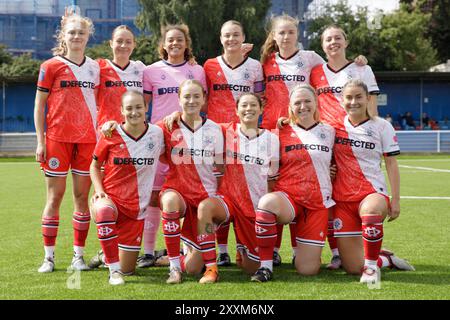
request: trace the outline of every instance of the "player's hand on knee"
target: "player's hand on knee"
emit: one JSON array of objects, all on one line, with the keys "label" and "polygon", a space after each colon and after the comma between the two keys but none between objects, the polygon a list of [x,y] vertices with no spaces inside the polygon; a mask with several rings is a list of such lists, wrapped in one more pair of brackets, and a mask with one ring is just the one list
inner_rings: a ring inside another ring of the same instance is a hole
[{"label": "player's hand on knee", "polygon": [[38,143],[36,150],[36,160],[37,162],[44,163],[46,160],[46,149],[45,144],[40,144]]},{"label": "player's hand on knee", "polygon": [[281,129],[282,127],[283,129],[283,126],[288,124],[289,123],[289,119],[285,117],[280,117],[277,121],[277,128]]},{"label": "player's hand on knee", "polygon": [[400,205],[399,200],[393,199],[391,200],[390,209],[388,215],[389,217],[388,222],[392,221],[398,218],[400,213]]},{"label": "player's hand on knee", "polygon": [[92,197],[91,199],[92,203],[93,204],[100,199],[109,199],[108,195],[104,192],[103,191],[101,192],[95,192]]},{"label": "player's hand on knee", "polygon": [[181,119],[181,115],[182,113],[178,111],[176,111],[169,115],[165,117],[164,117],[163,121],[166,128],[171,132],[173,128],[173,124]]},{"label": "player's hand on knee", "polygon": [[104,123],[101,129],[101,133],[106,137],[109,138],[112,136],[112,132],[117,128],[118,124],[116,121],[108,121]]}]

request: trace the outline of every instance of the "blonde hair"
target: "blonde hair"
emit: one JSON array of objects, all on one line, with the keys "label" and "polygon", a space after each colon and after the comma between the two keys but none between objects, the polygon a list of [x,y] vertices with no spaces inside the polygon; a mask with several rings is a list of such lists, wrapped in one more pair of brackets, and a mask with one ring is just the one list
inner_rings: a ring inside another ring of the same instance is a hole
[{"label": "blonde hair", "polygon": [[185,86],[190,85],[195,85],[201,88],[202,93],[204,97],[206,96],[206,92],[201,82],[197,80],[193,79],[186,79],[180,84],[178,92],[178,96],[181,97],[182,88]]},{"label": "blonde hair", "polygon": [[240,27],[242,33],[245,37],[245,34],[243,26],[239,21],[233,20],[229,20],[222,24],[222,25],[220,29],[220,33],[221,33],[223,28],[227,25],[229,24],[238,26],[239,27]]},{"label": "blonde hair", "polygon": [[111,36],[111,39],[113,39],[115,35],[115,33],[119,32],[120,30],[124,30],[129,31],[132,35],[134,41],[135,37],[134,33],[130,27],[126,25],[120,25],[115,28],[114,29]]},{"label": "blonde hair", "polygon": [[66,30],[66,26],[71,22],[80,22],[88,31],[91,37],[94,33],[94,26],[92,20],[86,17],[81,16],[76,14],[73,14],[67,17],[63,17],[61,20],[61,24],[60,29],[58,29],[56,33],[57,45],[52,50],[54,56],[59,55],[63,56],[67,54],[67,45],[64,40],[64,34]]},{"label": "blonde hair", "polygon": [[261,49],[261,57],[260,62],[263,64],[268,60],[271,54],[275,52],[279,52],[279,49],[274,38],[274,33],[276,25],[281,22],[287,22],[291,23],[296,27],[298,31],[299,20],[293,17],[286,14],[283,15],[272,17],[269,24],[270,27],[268,32],[267,37]]},{"label": "blonde hair", "polygon": [[310,85],[305,83],[297,85],[291,90],[291,91],[289,95],[289,101],[290,99],[288,110],[289,115],[288,117],[291,123],[296,123],[297,118],[293,112],[292,111],[291,104],[291,100],[294,94],[295,93],[299,91],[304,90],[309,91],[312,95],[314,100],[315,110],[313,116],[314,120],[318,122],[320,121],[320,115],[318,109],[318,101],[315,89]]},{"label": "blonde hair", "polygon": [[[345,83],[345,84],[342,88],[342,93],[344,93],[345,89],[349,87],[357,87],[362,88],[369,101],[369,93],[367,85],[361,80],[359,79],[352,79]],[[371,119],[373,119],[374,116],[371,115],[369,111],[369,103],[367,103],[366,108],[366,115]]]},{"label": "blonde hair", "polygon": [[166,38],[167,33],[172,30],[177,30],[183,33],[186,43],[186,48],[184,54],[184,59],[187,61],[195,61],[195,58],[193,54],[192,45],[192,41],[190,35],[188,26],[184,24],[176,24],[172,25],[161,26],[161,36],[158,49],[159,54],[161,59],[166,60],[168,59],[168,52],[164,49],[164,45]]},{"label": "blonde hair", "polygon": [[339,26],[336,24],[331,24],[326,26],[321,34],[320,40],[321,38],[321,44],[323,43],[324,37],[325,32],[331,29],[337,29],[341,31],[343,35],[345,40],[348,41],[348,37],[343,28]]}]

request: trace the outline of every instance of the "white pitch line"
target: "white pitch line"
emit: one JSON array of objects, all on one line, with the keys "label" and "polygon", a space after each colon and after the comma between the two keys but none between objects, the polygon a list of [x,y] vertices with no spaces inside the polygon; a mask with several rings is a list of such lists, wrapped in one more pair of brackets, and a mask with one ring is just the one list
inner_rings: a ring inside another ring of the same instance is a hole
[{"label": "white pitch line", "polygon": [[450,200],[450,197],[430,197],[410,196],[400,196],[401,199],[415,199],[432,200]]},{"label": "white pitch line", "polygon": [[427,171],[438,172],[443,172],[450,173],[450,170],[444,169],[438,169],[425,167],[409,166],[403,165],[399,165],[399,167],[404,168],[414,169],[418,169]]},{"label": "white pitch line", "polygon": [[396,161],[401,162],[450,162],[450,158],[448,159],[399,159]]}]

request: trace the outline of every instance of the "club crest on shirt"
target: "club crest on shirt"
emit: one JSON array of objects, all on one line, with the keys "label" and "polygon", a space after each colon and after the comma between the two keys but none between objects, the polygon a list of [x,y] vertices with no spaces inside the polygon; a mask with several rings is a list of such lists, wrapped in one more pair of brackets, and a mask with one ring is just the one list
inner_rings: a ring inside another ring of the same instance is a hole
[{"label": "club crest on shirt", "polygon": [[150,151],[155,147],[155,143],[154,145],[153,141],[152,141],[148,143],[147,146],[148,150],[150,150]]},{"label": "club crest on shirt", "polygon": [[336,219],[334,219],[333,224],[334,230],[338,230],[342,229],[343,225],[342,220],[338,218]]},{"label": "club crest on shirt", "polygon": [[250,79],[250,74],[247,72],[245,72],[244,75],[244,79],[246,80]]},{"label": "club crest on shirt", "polygon": [[134,74],[137,75],[139,74],[139,69],[138,71],[135,67],[134,72]]},{"label": "club crest on shirt", "polygon": [[94,71],[91,69],[90,68],[88,72],[91,77],[95,76],[94,75]]},{"label": "club crest on shirt", "polygon": [[195,79],[194,78],[194,76],[192,72],[192,71],[189,71],[187,75],[187,78],[191,80]]},{"label": "club crest on shirt", "polygon": [[55,158],[57,157],[53,157],[49,159],[48,163],[50,168],[53,169],[57,169],[59,167],[60,163],[59,159]]},{"label": "club crest on shirt", "polygon": [[366,130],[366,132],[367,136],[371,137],[375,134],[374,133],[370,128]]},{"label": "club crest on shirt", "polygon": [[165,80],[166,78],[165,74],[162,74],[161,77],[162,80]]},{"label": "club crest on shirt", "polygon": [[203,136],[202,141],[203,139],[203,145],[209,145],[214,143],[214,137],[212,136]]},{"label": "club crest on shirt", "polygon": [[325,140],[327,136],[326,135],[325,133],[321,133],[320,136],[321,139],[324,140]]},{"label": "club crest on shirt", "polygon": [[302,68],[304,65],[304,63],[300,60],[297,64],[297,66],[298,68]]}]

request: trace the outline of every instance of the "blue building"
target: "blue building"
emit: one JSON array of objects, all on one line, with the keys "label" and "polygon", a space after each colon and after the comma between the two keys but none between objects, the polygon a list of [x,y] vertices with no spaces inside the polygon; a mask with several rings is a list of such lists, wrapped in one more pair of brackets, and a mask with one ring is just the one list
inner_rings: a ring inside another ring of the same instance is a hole
[{"label": "blue building", "polygon": [[113,29],[120,24],[125,24],[132,28],[136,33],[140,33],[134,24],[135,17],[140,7],[137,0],[33,0],[0,0],[0,43],[7,45],[9,51],[15,54],[26,53],[31,53],[34,58],[43,59],[49,58],[51,54],[51,48],[55,46],[55,41],[54,37],[55,31],[60,25],[61,16],[64,15],[64,8],[73,4],[78,5],[81,9],[81,14],[92,19],[95,26],[95,33],[93,37],[90,41],[91,44],[99,44],[110,38]]},{"label": "blue building", "polygon": [[[80,7],[82,15],[88,17],[93,20],[95,27],[95,33],[89,44],[98,44],[110,39],[113,28],[120,24],[126,24],[137,34],[141,33],[133,23],[140,9],[139,0],[19,0],[0,0],[0,43],[7,45],[9,51],[14,54],[31,53],[36,59],[48,59],[51,55],[51,49],[55,44],[54,34],[56,29],[60,26],[60,20],[66,6],[75,5]],[[270,15],[277,15],[285,13],[299,18],[301,30],[305,30],[306,24],[304,17],[307,7],[311,0],[273,0]],[[300,40],[305,41],[304,33],[300,33]]]}]

